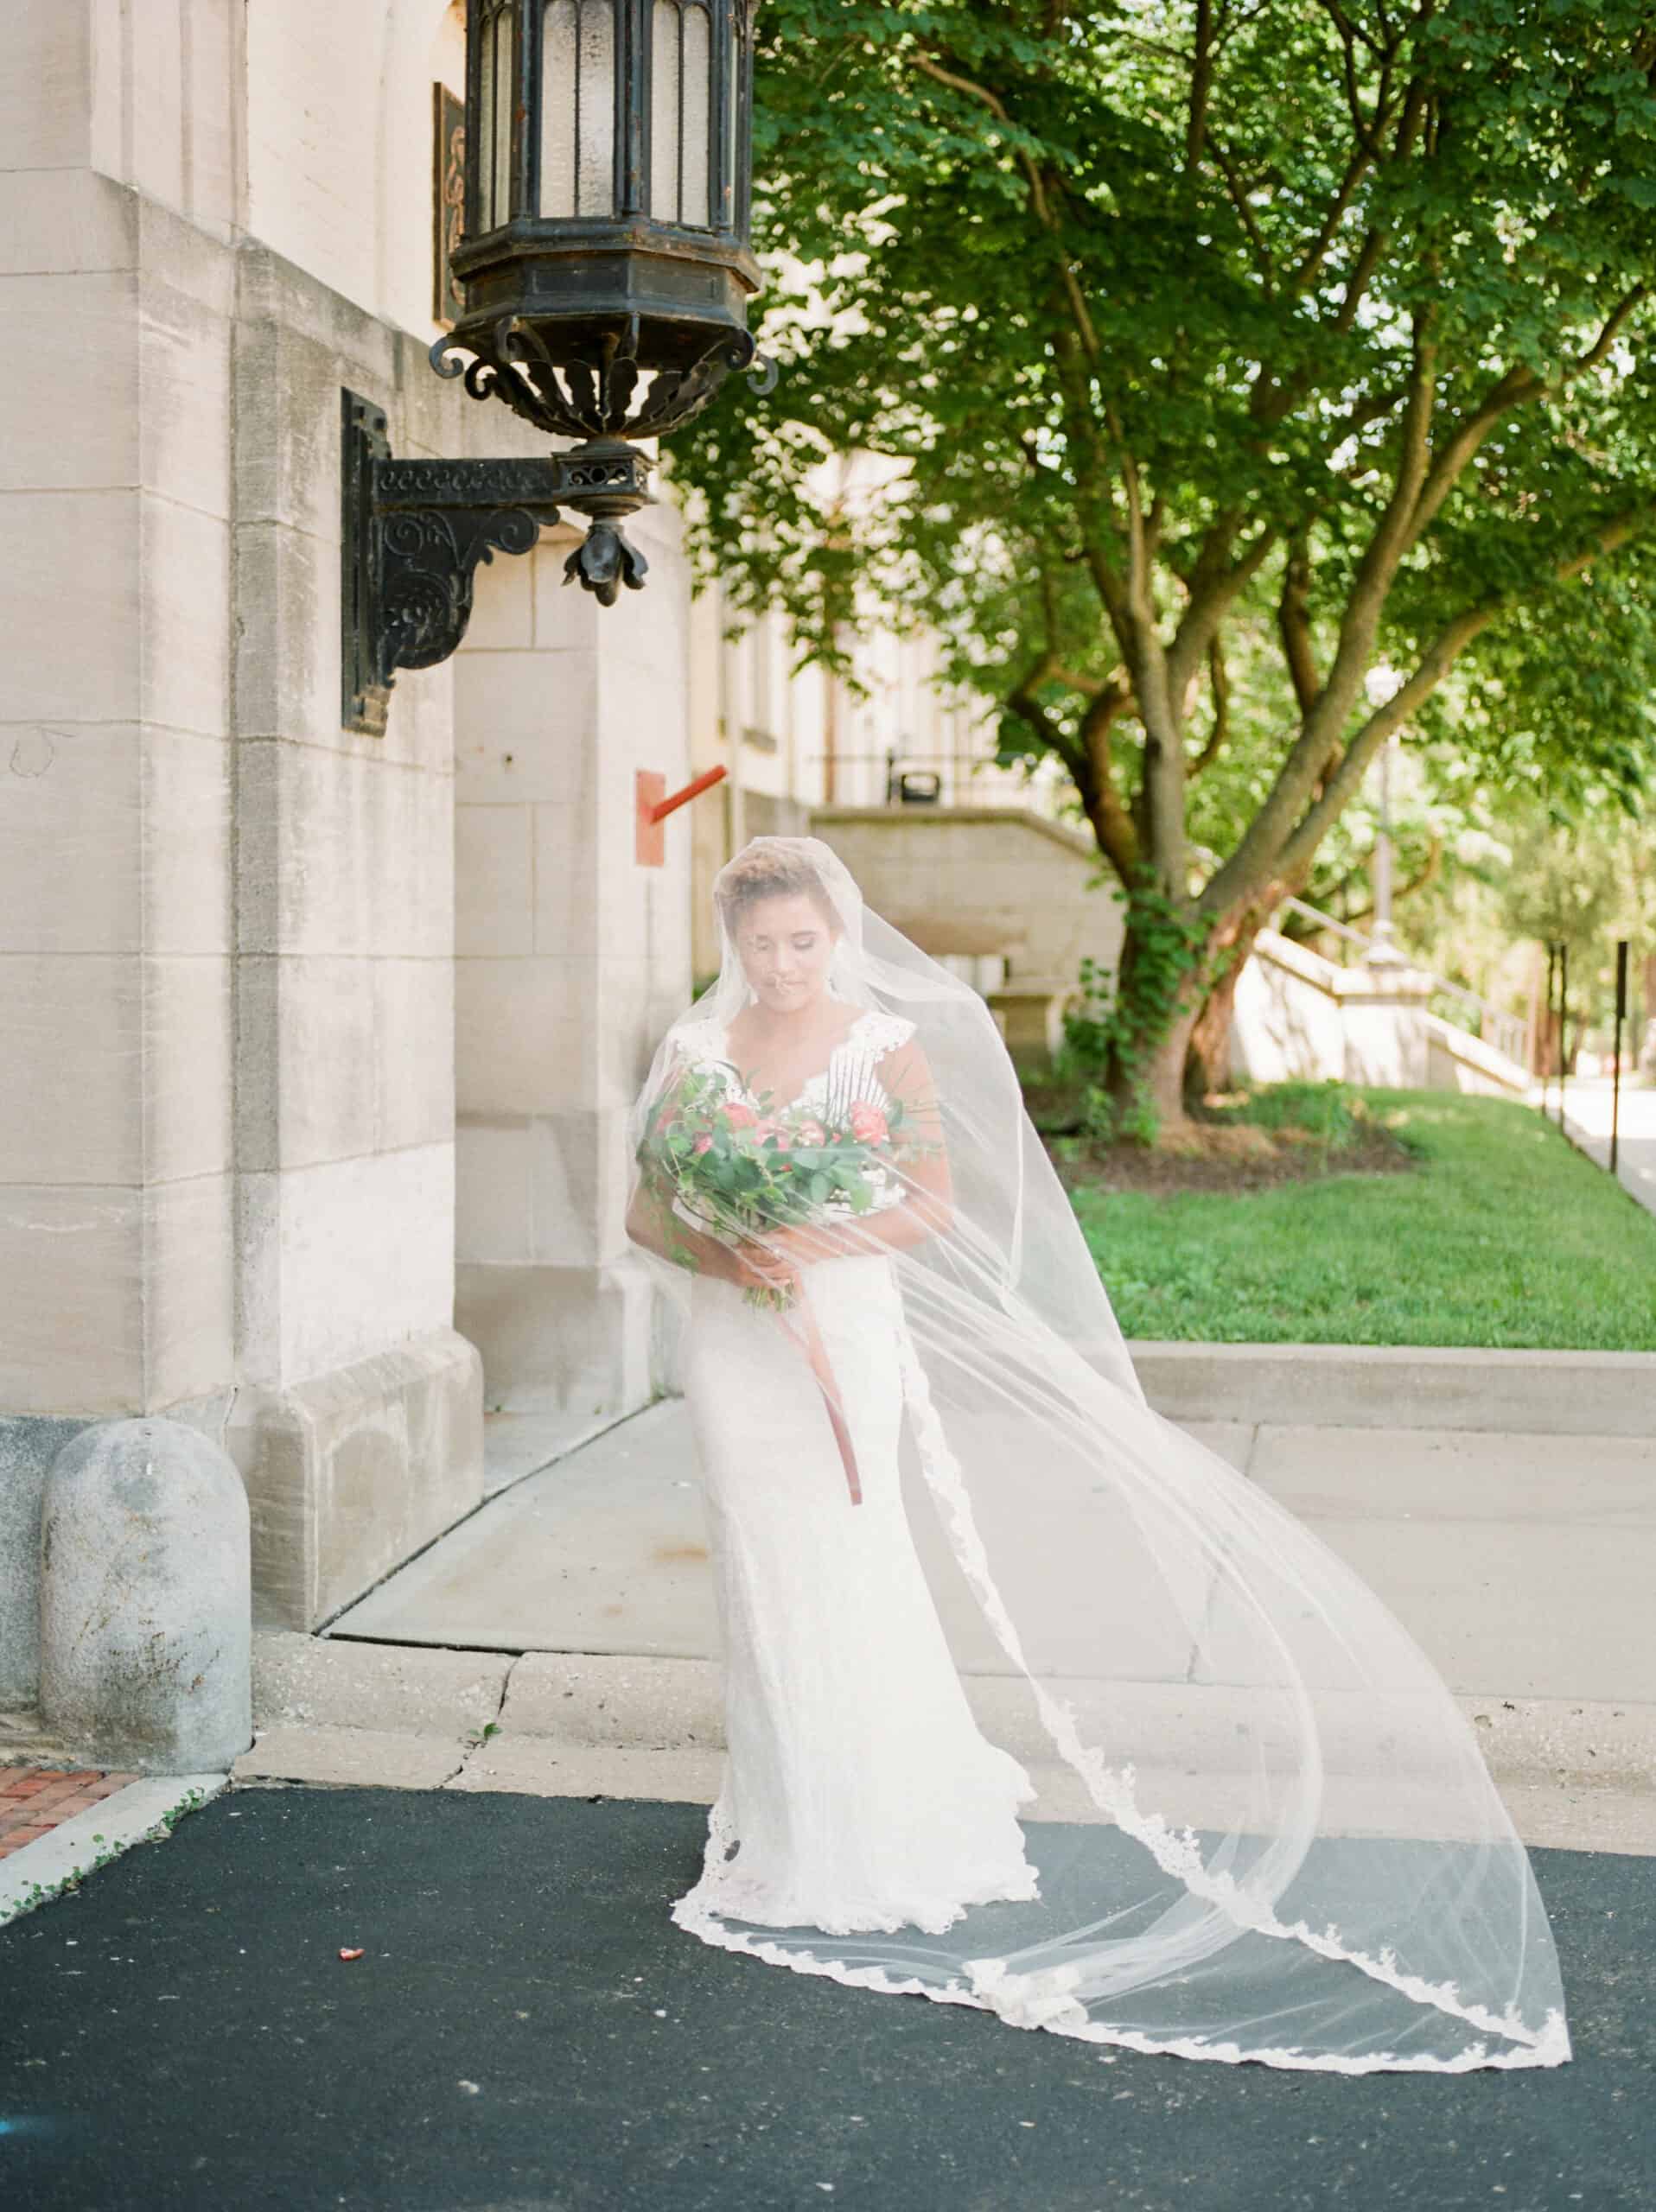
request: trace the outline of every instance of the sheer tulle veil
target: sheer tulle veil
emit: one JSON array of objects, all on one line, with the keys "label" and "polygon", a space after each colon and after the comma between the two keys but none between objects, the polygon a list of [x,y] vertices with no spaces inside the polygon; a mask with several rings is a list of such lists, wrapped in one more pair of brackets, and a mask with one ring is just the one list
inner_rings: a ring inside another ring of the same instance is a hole
[{"label": "sheer tulle veil", "polygon": [[[812,1929],[724,1928],[711,1939],[803,1972],[990,2009],[1010,2023],[1149,2051],[1351,2072],[1556,2065],[1570,2056],[1557,1954],[1527,1855],[1494,1789],[1469,1725],[1430,1662],[1361,1579],[1282,1505],[1147,1406],[1096,1264],[1023,1104],[1016,1076],[985,1001],[865,905],[848,870],[819,839],[761,839],[746,847],[812,869],[839,925],[828,988],[847,1001],[911,1023],[952,1183],[946,1227],[889,1254],[901,1294],[905,1409],[903,1495],[981,1730],[1024,1764],[1040,1794],[1023,1817],[1040,1900],[974,1907],[943,1934],[830,1936]],[[722,908],[720,976],[660,1040],[629,1128],[635,1195],[659,1102],[752,996]],[[653,1256],[655,1281],[686,1311],[695,1275]]]}]

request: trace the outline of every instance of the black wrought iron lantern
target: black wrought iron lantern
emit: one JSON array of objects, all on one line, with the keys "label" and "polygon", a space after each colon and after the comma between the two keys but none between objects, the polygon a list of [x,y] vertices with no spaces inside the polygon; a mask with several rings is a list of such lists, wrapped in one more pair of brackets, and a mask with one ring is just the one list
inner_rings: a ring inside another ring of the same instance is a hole
[{"label": "black wrought iron lantern", "polygon": [[540,429],[586,442],[569,460],[611,476],[569,503],[597,518],[587,542],[570,559],[579,580],[608,597],[643,570],[614,522],[621,498],[641,505],[643,469],[629,442],[674,431],[704,408],[729,374],[756,362],[745,312],[759,276],[748,244],[752,0],[468,0],[466,230],[452,264],[466,304],[462,320],[431,351],[441,373],[462,374],[473,396],[498,397]]},{"label": "black wrought iron lantern", "polygon": [[606,605],[643,582],[646,563],[621,525],[649,499],[650,460],[636,444],[680,429],[707,406],[733,372],[770,369],[758,358],[745,315],[760,276],[748,245],[753,16],[757,0],[468,0],[464,234],[450,257],[463,313],[431,349],[432,365],[478,398],[498,398],[547,435],[581,442],[541,461],[436,461],[394,460],[379,409],[344,394],[344,716],[352,728],[379,729],[395,668],[432,665],[456,648],[469,617],[473,571],[495,550],[523,551],[563,509],[584,516],[590,525],[565,571]]}]

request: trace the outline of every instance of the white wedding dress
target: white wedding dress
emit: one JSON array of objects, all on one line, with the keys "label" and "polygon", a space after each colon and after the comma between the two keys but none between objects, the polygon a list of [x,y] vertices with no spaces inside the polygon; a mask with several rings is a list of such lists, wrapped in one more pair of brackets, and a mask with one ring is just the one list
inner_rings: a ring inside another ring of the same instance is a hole
[{"label": "white wedding dress", "polygon": [[[845,1472],[811,1369],[774,1313],[750,1305],[738,1287],[710,1274],[696,1280],[684,1382],[700,1455],[723,1647],[728,1757],[701,1879],[672,1909],[678,1923],[717,1942],[732,1936],[716,1917],[830,1932],[944,1930],[973,1904],[1039,1895],[1016,1814],[1035,1793],[1019,1763],[984,1738],[972,1718],[908,1529],[898,1477],[906,1380],[917,1373],[892,1261],[872,1254],[823,1261],[807,1269],[807,1290],[838,1382],[863,1484],[863,1503],[850,1507]],[[890,1107],[876,1065],[914,1027],[895,1017],[865,1014],[805,1090]],[[722,1032],[706,1027],[692,1042],[704,1069],[724,1068],[729,1092],[739,1095]]]},{"label": "white wedding dress", "polygon": [[[728,1752],[699,1878],[672,1905],[674,1920],[706,1942],[859,1987],[986,2009],[1005,2023],[1135,2050],[1351,2074],[1557,2067],[1571,2056],[1558,1958],[1535,1875],[1465,1715],[1429,1658],[1353,1567],[1271,1495],[1148,1405],[1099,1274],[984,1000],[864,905],[844,865],[818,839],[758,838],[727,868],[806,887],[838,925],[825,987],[856,1018],[798,1101],[826,1127],[856,1129],[853,1103],[902,1107],[889,1161],[847,1203],[926,1204],[925,1230],[803,1268],[804,1313],[780,1315],[683,1255],[672,1215],[709,1234],[761,1218],[762,1114],[729,1057],[731,1028],[752,995],[722,907],[720,977],[663,1035],[634,1104],[629,1224],[683,1325],[674,1341],[698,1451],[722,1629]],[[827,1409],[830,1390],[842,1414],[862,1502]],[[927,1515],[921,1563],[906,1512]],[[812,1200],[834,1217],[831,1182]]]}]

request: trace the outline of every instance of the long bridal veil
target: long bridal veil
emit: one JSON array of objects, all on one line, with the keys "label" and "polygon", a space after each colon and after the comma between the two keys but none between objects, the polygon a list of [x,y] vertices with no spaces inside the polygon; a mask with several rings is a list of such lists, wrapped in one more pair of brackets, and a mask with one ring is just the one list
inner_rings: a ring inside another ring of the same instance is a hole
[{"label": "long bridal veil", "polygon": [[[850,873],[818,839],[761,839],[750,845],[815,870],[840,923],[829,987],[849,1001],[914,1025],[953,1185],[948,1227],[889,1253],[901,1291],[906,1501],[978,1727],[1025,1765],[1039,1793],[1022,1817],[1039,1900],[974,1906],[943,1934],[829,1936],[811,1928],[729,1927],[715,1939],[803,1972],[990,2009],[1009,2022],[1144,2050],[1350,2072],[1554,2065],[1570,2056],[1557,1961],[1529,1862],[1461,1711],[1429,1661],[1356,1573],[1271,1497],[1149,1408],[1071,1206],[1029,1120],[991,1014],[979,995],[864,906]],[[721,1033],[751,995],[728,931],[717,982],[664,1037],[632,1115],[634,1179],[696,1038]],[[658,1279],[682,1303],[691,1284],[685,1269],[656,1262]]]}]

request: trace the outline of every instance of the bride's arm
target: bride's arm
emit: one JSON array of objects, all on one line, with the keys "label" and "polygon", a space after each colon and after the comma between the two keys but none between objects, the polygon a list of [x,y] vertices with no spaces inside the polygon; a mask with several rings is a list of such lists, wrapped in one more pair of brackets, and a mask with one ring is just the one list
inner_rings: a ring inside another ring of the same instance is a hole
[{"label": "bride's arm", "polygon": [[754,1280],[729,1247],[676,1217],[649,1166],[642,1166],[625,1217],[625,1228],[629,1239],[676,1265],[744,1284]]},{"label": "bride's arm", "polygon": [[693,1272],[714,1275],[744,1289],[766,1287],[769,1279],[748,1265],[740,1251],[690,1224],[676,1214],[655,1169],[642,1162],[625,1218],[625,1230],[631,1240],[669,1262]]},{"label": "bride's arm", "polygon": [[935,1078],[917,1039],[912,1038],[882,1058],[879,1078],[888,1095],[902,1108],[896,1136],[895,1171],[904,1190],[904,1200],[850,1224],[854,1238],[901,1249],[950,1232],[954,1222],[952,1180]]}]

